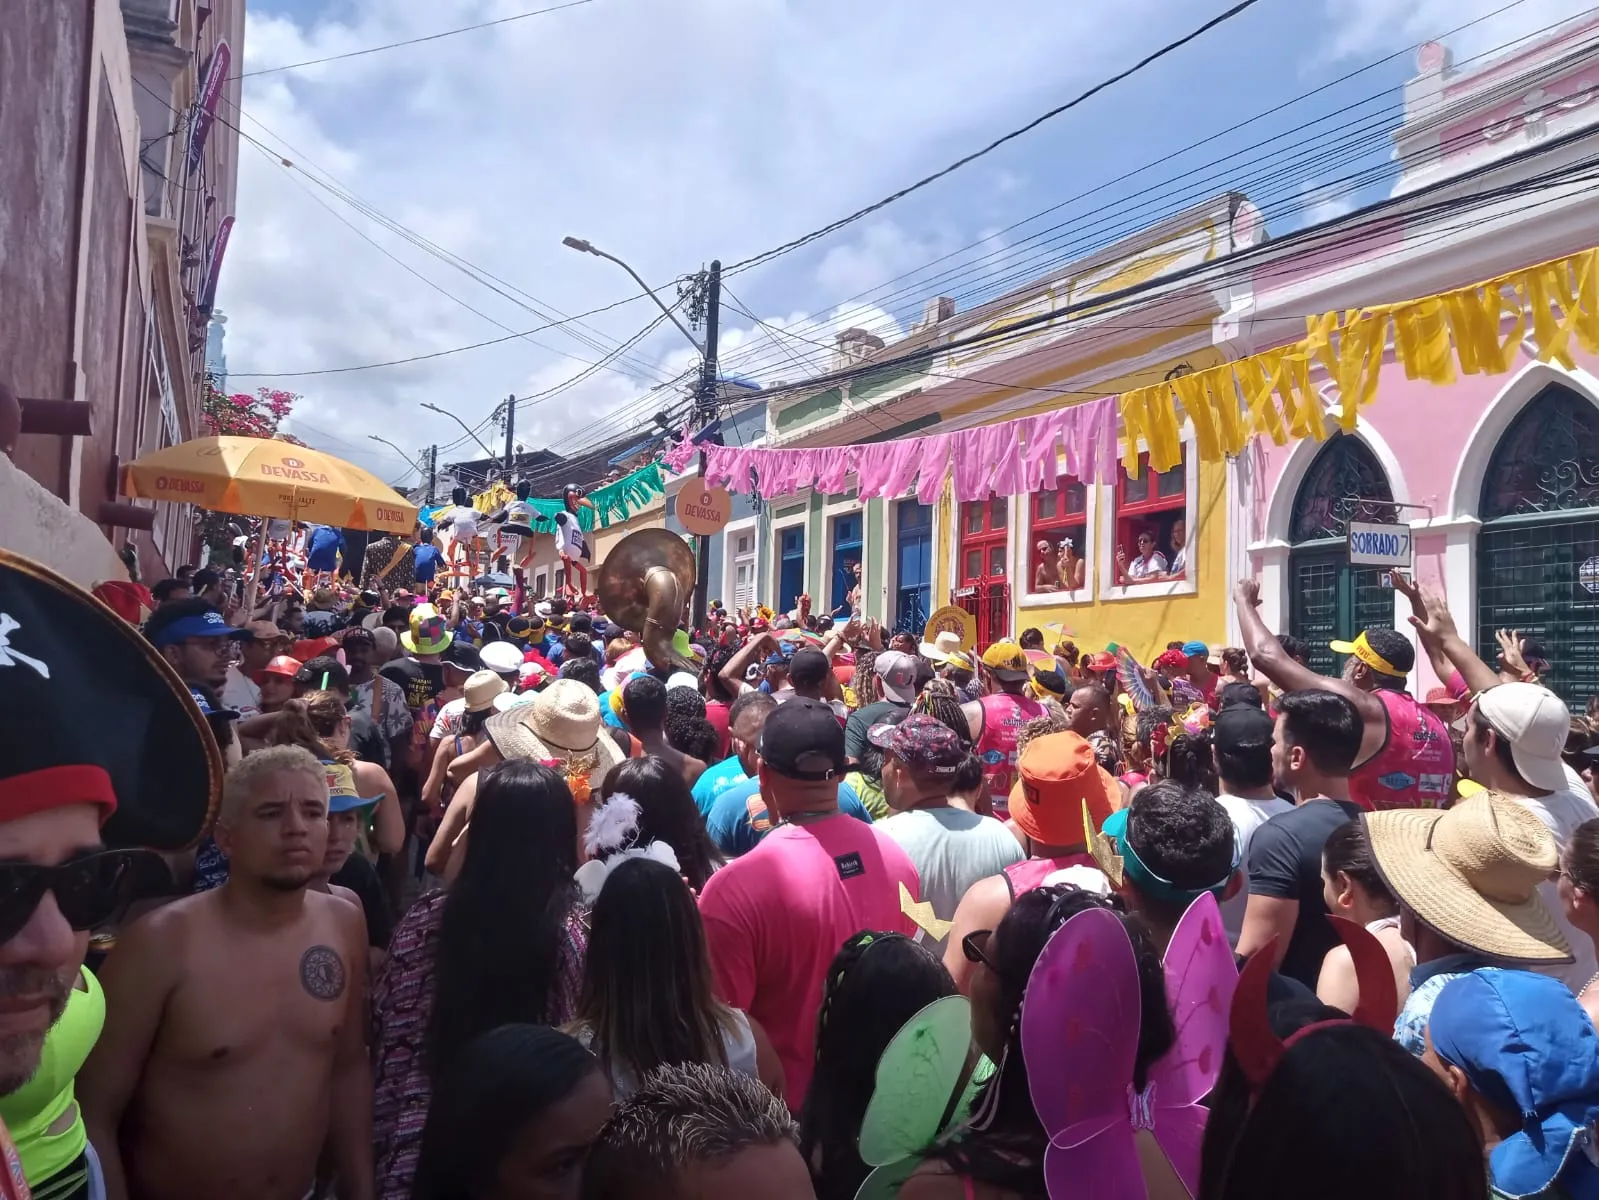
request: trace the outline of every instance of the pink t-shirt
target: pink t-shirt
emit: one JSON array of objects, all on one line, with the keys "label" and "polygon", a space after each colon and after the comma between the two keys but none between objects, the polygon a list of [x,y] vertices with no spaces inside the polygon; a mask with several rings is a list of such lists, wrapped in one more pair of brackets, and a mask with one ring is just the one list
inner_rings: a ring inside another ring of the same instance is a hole
[{"label": "pink t-shirt", "polygon": [[899,883],[919,898],[919,879],[910,859],[896,843],[861,821],[844,815],[774,828],[756,848],[716,872],[705,885],[700,902],[717,993],[724,1002],[748,1013],[766,1030],[781,1061],[786,1080],[785,1099],[796,1113],[802,1107],[813,1071],[816,1024],[827,970],[845,940],[862,930],[895,931],[914,937],[917,928],[900,908]]}]

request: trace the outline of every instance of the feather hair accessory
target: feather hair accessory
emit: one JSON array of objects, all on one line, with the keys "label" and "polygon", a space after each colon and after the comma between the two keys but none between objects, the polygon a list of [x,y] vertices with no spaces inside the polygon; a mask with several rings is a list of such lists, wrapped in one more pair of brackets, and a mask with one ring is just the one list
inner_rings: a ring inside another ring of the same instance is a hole
[{"label": "feather hair accessory", "polygon": [[584,847],[591,859],[607,857],[630,846],[637,834],[641,819],[641,807],[635,799],[626,793],[616,792],[593,813],[584,835]]}]

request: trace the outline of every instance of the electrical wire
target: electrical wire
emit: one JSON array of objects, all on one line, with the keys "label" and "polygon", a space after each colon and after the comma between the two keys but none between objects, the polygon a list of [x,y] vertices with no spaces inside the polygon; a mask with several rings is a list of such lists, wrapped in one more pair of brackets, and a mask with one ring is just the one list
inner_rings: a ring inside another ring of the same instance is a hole
[{"label": "electrical wire", "polygon": [[[834,306],[818,306],[824,311],[843,309],[857,301],[865,302],[874,296],[873,305],[891,312],[896,299],[914,293],[926,296],[928,289],[985,273],[982,266],[1007,255],[1021,262],[1007,275],[990,279],[981,290],[989,294],[999,292],[1011,279],[1031,279],[1040,272],[1028,262],[1041,262],[1054,257],[1076,257],[1036,251],[1027,259],[1019,253],[1029,243],[1067,226],[1058,225],[1030,234],[1028,238],[949,269],[941,274],[881,297],[883,290],[898,282],[919,277],[931,267],[979,247],[1001,235],[1028,224],[1075,201],[1083,199],[1254,122],[1394,58],[1390,57],[1370,63],[1305,95],[1250,118],[1153,163],[1146,164],[1082,192],[991,235],[863,291]],[[1291,180],[1286,190],[1280,186],[1269,191],[1291,193],[1283,204],[1274,204],[1254,188],[1254,180],[1238,178],[1235,166],[1229,170],[1225,183],[1202,182],[1172,199],[1171,184],[1215,166],[1232,163],[1242,154],[1321,124],[1333,117],[1362,107],[1375,100],[1391,103],[1392,89],[1384,90],[1280,133],[1262,142],[1191,169],[1150,191],[1169,202],[1164,212],[1153,214],[1149,210],[1160,201],[1117,205],[1088,213],[1073,229],[1087,232],[1070,240],[1070,248],[1112,242],[1117,229],[1142,230],[1190,207],[1197,198],[1213,196],[1220,190],[1243,192],[1267,215],[1282,210],[1297,211],[1305,206],[1298,179]],[[1335,158],[1325,139],[1329,130],[1288,147],[1288,151],[1304,146],[1303,161],[1324,170],[1359,158],[1365,149],[1375,149],[1388,141],[1388,116],[1383,112],[1374,119],[1367,117],[1338,128],[1356,128],[1357,138],[1347,139]],[[1499,95],[1513,95],[1527,76],[1547,73],[1551,68],[1545,64],[1504,81],[1492,89]],[[1392,172],[1386,157],[1375,169],[1336,183],[1352,188]],[[1464,61],[1490,57],[1507,47],[1539,37],[1565,22],[1558,22]],[[753,350],[730,357],[729,362],[748,372]],[[1286,175],[1285,167],[1293,163],[1275,166],[1257,177],[1267,182]],[[1510,9],[1525,0],[1515,0],[1476,20],[1484,20]],[[1046,245],[1052,249],[1067,248],[1068,239],[1056,238]],[[1102,217],[1099,228],[1083,223],[1097,215]],[[1477,22],[1473,20],[1449,32],[1454,34]],[[1107,225],[1102,216],[1112,212],[1114,224]],[[1253,161],[1264,161],[1272,156],[1257,156]],[[1580,57],[1586,49],[1571,52]]]},{"label": "electrical wire", "polygon": [[1128,68],[1092,86],[1069,101],[1042,114],[1020,127],[997,138],[978,150],[872,204],[818,229],[725,268],[724,277],[765,263],[837,231],[949,175],[1127,78],[1252,7],[1259,0],[1240,0],[1230,8],[1183,36],[1150,53]]},{"label": "electrical wire", "polygon": [[[741,396],[733,412],[776,398],[817,391],[865,374],[915,364],[919,372],[930,374],[919,360],[958,349],[1025,340],[1039,324],[1065,322],[1078,315],[1099,319],[1149,302],[1152,295],[1211,273],[1210,283],[1219,286],[1252,274],[1261,259],[1284,250],[1283,243],[1269,243],[1236,253],[1226,262],[1205,262],[1130,287],[1107,296],[1020,319],[997,331],[984,331],[938,344],[927,344],[907,353],[828,373],[803,382]],[[1543,204],[1568,201],[1572,185],[1599,181],[1599,153],[1583,160],[1495,189],[1442,200],[1435,205],[1410,207],[1398,213],[1410,224],[1429,215],[1459,217],[1454,223],[1443,222],[1385,252],[1360,260],[1367,269],[1382,261],[1411,255],[1480,222],[1479,210],[1510,197],[1562,188],[1559,194],[1548,195],[1519,207],[1514,214],[1518,221]],[[1379,225],[1388,212],[1425,193],[1416,193],[1307,230],[1289,248],[1300,254],[1314,253],[1323,243],[1357,251],[1362,243],[1380,243],[1391,236],[1391,229]],[[1045,394],[1099,396],[1104,389],[1073,390],[1033,384],[1021,389],[1010,383],[964,375],[954,377],[970,383]],[[1588,135],[1581,129],[1524,156],[1553,153]],[[1432,191],[1453,190],[1469,175],[1504,168],[1502,161],[1433,185]],[[1304,316],[1282,316],[1274,320],[1302,321]]]},{"label": "electrical wire", "polygon": [[368,55],[406,46],[421,44],[487,28],[498,26],[587,4],[594,0],[569,0],[569,2],[551,7],[514,14],[509,16],[417,37],[310,60],[253,70],[228,77],[229,81],[283,72]]}]

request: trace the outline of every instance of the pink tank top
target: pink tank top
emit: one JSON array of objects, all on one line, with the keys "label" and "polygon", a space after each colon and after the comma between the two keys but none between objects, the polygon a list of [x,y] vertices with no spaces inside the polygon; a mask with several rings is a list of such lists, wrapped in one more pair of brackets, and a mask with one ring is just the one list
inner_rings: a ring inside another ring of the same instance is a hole
[{"label": "pink tank top", "polygon": [[1008,798],[1016,778],[1017,752],[1017,737],[1021,727],[1029,721],[1046,713],[1042,703],[1030,698],[1000,693],[982,697],[979,702],[983,713],[982,731],[976,742],[975,751],[981,762],[985,779],[989,785],[994,815],[1003,820],[1008,816]]},{"label": "pink tank top", "polygon": [[1382,688],[1374,693],[1385,708],[1388,727],[1387,739],[1377,753],[1350,773],[1350,797],[1368,811],[1413,808],[1437,808],[1448,798],[1455,769],[1455,756],[1447,730],[1440,718],[1408,694]]},{"label": "pink tank top", "polygon": [[1003,872],[1013,900],[1017,897],[1040,887],[1048,876],[1058,871],[1077,866],[1085,866],[1097,869],[1097,863],[1089,853],[1079,852],[1054,858],[1026,859],[1006,867]]}]

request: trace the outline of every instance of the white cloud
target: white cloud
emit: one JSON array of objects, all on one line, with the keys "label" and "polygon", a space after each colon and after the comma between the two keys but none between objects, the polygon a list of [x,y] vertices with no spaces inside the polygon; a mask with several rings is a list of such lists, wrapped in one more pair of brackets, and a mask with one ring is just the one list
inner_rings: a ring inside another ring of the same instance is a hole
[{"label": "white cloud", "polygon": [[[557,330],[391,368],[296,378],[291,372],[424,355],[542,325],[553,304],[568,314],[602,306],[634,290],[613,265],[562,248],[561,236],[573,233],[626,258],[651,282],[664,282],[718,255],[731,262],[825,223],[934,168],[1148,49],[1149,30],[1191,24],[1211,7],[1200,0],[1129,0],[1113,8],[1015,0],[1001,22],[983,7],[941,6],[934,21],[916,0],[792,5],[779,0],[601,0],[589,5],[410,47],[246,80],[244,131],[273,145],[271,156],[241,145],[238,215],[218,302],[229,316],[227,354],[233,372],[279,371],[268,379],[234,378],[236,388],[271,382],[303,393],[302,422],[337,439],[330,447],[392,477],[401,461],[368,437],[380,435],[411,451],[461,438],[455,423],[419,408],[435,402],[475,425],[510,391],[522,396],[560,384],[656,315],[645,300],[590,318],[590,330]],[[799,254],[728,281],[800,337],[781,353],[750,321],[726,313],[722,359],[734,373],[741,347],[758,378],[791,377],[822,358],[844,322],[898,336],[901,326],[888,311],[838,312],[839,300],[870,290],[995,226],[992,198],[1033,173],[994,161]],[[245,70],[330,55],[526,10],[529,0],[347,0],[336,19],[295,18],[279,4],[258,0],[249,8]],[[608,371],[519,413],[519,441],[561,447],[602,432],[619,406],[655,410],[649,390],[692,364],[696,355],[673,328],[664,325]],[[542,300],[498,296],[301,180],[316,165],[376,208]],[[411,267],[486,316],[477,315],[394,264],[317,204],[321,200]]]},{"label": "white cloud", "polygon": [[1591,9],[1591,0],[1523,0],[1507,7],[1506,0],[1326,0],[1326,12],[1331,24],[1326,57],[1335,60],[1358,57],[1398,49],[1424,41],[1442,39],[1453,50],[1457,62],[1492,53],[1530,35]]},{"label": "white cloud", "polygon": [[1303,224],[1312,225],[1328,221],[1352,212],[1356,206],[1356,197],[1352,192],[1337,184],[1323,185],[1306,184],[1301,191]]}]

